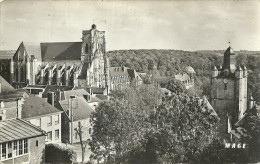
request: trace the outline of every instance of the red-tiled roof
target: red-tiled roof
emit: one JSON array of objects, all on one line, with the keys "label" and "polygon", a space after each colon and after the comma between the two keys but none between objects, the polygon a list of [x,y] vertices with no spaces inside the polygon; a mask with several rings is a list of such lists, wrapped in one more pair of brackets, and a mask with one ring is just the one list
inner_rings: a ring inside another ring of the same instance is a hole
[{"label": "red-tiled roof", "polygon": [[41,49],[42,61],[47,61],[64,60],[81,60],[81,50],[82,42],[55,42],[53,43],[41,43]]},{"label": "red-tiled roof", "polygon": [[[88,103],[83,97],[77,97],[72,100],[73,117],[74,115],[73,120],[76,121],[81,120],[89,118],[92,112],[94,111]],[[65,112],[68,110],[69,110],[69,100],[63,100],[59,102],[62,108]]]},{"label": "red-tiled roof", "polygon": [[60,112],[63,112],[61,111],[48,103],[47,103],[45,99],[38,97],[32,96],[28,98],[25,98],[24,104],[22,106],[22,117],[23,119],[37,117],[52,114]]},{"label": "red-tiled roof", "polygon": [[0,122],[0,143],[16,140],[22,139],[35,137],[38,136],[42,136],[46,133],[39,128],[35,126],[28,122],[21,119],[15,118],[17,119],[12,119],[1,121]]}]

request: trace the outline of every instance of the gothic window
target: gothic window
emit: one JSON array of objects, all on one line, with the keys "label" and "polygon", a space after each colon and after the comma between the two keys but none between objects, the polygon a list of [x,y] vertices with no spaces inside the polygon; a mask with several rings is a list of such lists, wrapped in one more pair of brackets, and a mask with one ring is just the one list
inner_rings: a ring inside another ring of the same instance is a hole
[{"label": "gothic window", "polygon": [[85,53],[88,53],[88,44],[86,44],[85,47]]}]

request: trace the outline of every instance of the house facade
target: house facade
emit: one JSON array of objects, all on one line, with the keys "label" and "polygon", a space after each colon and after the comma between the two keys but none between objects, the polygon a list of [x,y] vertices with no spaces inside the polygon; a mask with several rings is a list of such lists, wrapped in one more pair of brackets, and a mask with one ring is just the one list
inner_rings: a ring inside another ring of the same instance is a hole
[{"label": "house facade", "polygon": [[23,110],[22,111],[22,119],[23,119],[38,127],[46,132],[46,143],[60,143],[61,141],[61,115],[63,111],[61,111],[48,103],[43,99],[38,97],[32,96],[33,97],[26,98],[22,106]]},{"label": "house facade", "polygon": [[70,98],[65,100],[60,101],[60,104],[61,108],[64,112],[62,115],[62,142],[67,143],[73,144],[74,143],[80,142],[79,136],[77,132],[77,130],[79,126],[79,121],[82,128],[83,134],[82,134],[84,142],[85,141],[89,139],[92,132],[92,127],[89,121],[90,120],[90,116],[94,109],[88,102],[84,97],[79,97],[71,96],[74,98]]},{"label": "house facade", "polygon": [[33,125],[28,122],[21,119],[15,118],[11,119],[8,119],[0,121],[1,132],[0,135],[0,163],[6,164],[11,163],[21,163],[30,164],[41,163],[44,159],[44,155],[43,155],[45,144],[45,132]]}]

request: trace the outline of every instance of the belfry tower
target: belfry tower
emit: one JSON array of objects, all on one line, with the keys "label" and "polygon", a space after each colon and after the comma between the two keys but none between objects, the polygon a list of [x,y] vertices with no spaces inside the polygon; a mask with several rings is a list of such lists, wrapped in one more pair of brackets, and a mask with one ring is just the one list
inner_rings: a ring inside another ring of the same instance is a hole
[{"label": "belfry tower", "polygon": [[247,108],[247,67],[243,66],[236,65],[236,56],[232,48],[228,47],[224,54],[223,66],[218,68],[215,65],[212,69],[211,74],[211,85],[210,100],[211,104],[217,113],[220,118],[220,124],[218,128],[219,135],[225,138],[231,137],[229,134],[234,126],[234,124],[242,118]]},{"label": "belfry tower", "polygon": [[110,85],[109,80],[109,60],[106,53],[106,49],[105,32],[103,31],[98,31],[95,24],[93,24],[91,29],[82,32],[82,45],[81,62],[83,62],[85,67],[87,67],[87,71],[86,82],[88,86],[95,87],[99,87],[106,88],[109,90]]}]

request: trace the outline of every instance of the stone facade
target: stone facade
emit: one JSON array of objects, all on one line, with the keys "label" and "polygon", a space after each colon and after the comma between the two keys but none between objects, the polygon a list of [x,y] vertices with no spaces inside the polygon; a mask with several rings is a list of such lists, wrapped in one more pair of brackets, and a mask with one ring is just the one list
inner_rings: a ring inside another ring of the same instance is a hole
[{"label": "stone facade", "polygon": [[229,134],[234,127],[234,124],[238,121],[243,118],[244,115],[247,108],[247,70],[245,66],[241,67],[235,65],[235,53],[230,46],[224,53],[224,63],[222,67],[217,68],[215,65],[213,69],[212,68],[211,87],[210,100],[211,104],[220,118],[220,124],[218,128],[219,130],[219,135],[226,138],[230,137],[230,134]]},{"label": "stone facade", "polygon": [[109,60],[106,54],[106,49],[105,32],[97,30],[94,24],[90,30],[84,30],[82,33],[82,42],[71,42],[49,43],[41,43],[39,44],[22,42],[18,48],[10,62],[11,84],[17,88],[29,85],[34,85],[38,84],[43,85],[55,85],[78,86],[109,87]]},{"label": "stone facade", "polygon": [[59,113],[55,113],[47,115],[36,117],[38,118],[30,118],[24,119],[30,122],[32,124],[40,128],[46,132],[47,133],[46,142],[47,143],[57,143],[61,142],[61,112]]}]

